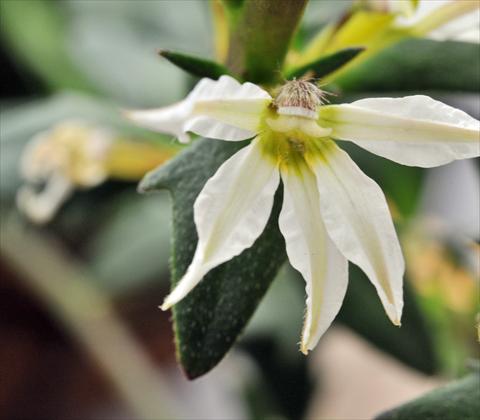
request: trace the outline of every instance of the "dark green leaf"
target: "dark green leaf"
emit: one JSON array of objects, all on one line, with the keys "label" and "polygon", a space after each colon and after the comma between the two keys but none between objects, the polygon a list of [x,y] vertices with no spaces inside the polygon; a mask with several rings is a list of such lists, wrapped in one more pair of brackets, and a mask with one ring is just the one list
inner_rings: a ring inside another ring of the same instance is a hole
[{"label": "dark green leaf", "polygon": [[436,355],[431,336],[413,293],[406,280],[404,288],[404,298],[405,304],[401,327],[399,328],[393,326],[388,319],[377,295],[375,290],[368,279],[358,267],[350,263],[350,279],[346,297],[338,318],[342,322],[383,350],[410,366],[429,374],[434,373],[437,369]]},{"label": "dark green leaf", "polygon": [[242,7],[245,0],[222,0],[222,2],[225,8],[230,11],[234,12],[241,8]]},{"label": "dark green leaf", "polygon": [[480,54],[478,54],[478,45],[467,43],[445,41],[441,42],[422,39],[408,39],[353,68],[335,81],[345,91],[368,91],[375,92],[398,91],[439,90],[449,90],[474,92],[478,91],[480,84]]},{"label": "dark green leaf", "polygon": [[[209,371],[222,359],[246,325],[286,257],[284,241],[279,231],[277,222],[281,199],[277,193],[276,202],[266,229],[252,247],[244,251],[241,255],[211,271],[195,289],[183,300],[173,308],[177,350],[180,361],[188,378],[195,378]],[[162,168],[148,175],[140,185],[141,191],[152,191],[164,188],[170,190],[173,200],[173,257],[171,263],[173,286],[177,283],[186,270],[192,259],[195,249],[197,235],[193,219],[193,203],[206,182],[223,162],[241,147],[245,146],[246,142],[235,143],[204,139],[198,141]]]},{"label": "dark green leaf", "polygon": [[236,74],[240,75],[246,80],[256,83],[272,84],[279,79],[281,68],[291,40],[303,13],[307,0],[277,0],[275,1],[246,1],[235,14],[235,19],[231,19],[230,24],[231,29],[230,38],[230,46],[227,61],[227,67]]},{"label": "dark green leaf", "polygon": [[267,333],[266,335],[253,337],[242,341],[241,346],[249,355],[257,365],[260,377],[247,395],[251,413],[250,418],[257,419],[274,418],[297,419],[304,418],[304,413],[307,408],[314,389],[314,382],[309,367],[309,359],[297,350],[294,357],[286,357],[285,352],[282,348],[283,344]]},{"label": "dark green leaf", "polygon": [[466,377],[431,392],[417,399],[399,407],[384,413],[375,418],[378,420],[474,420],[478,419],[480,411],[480,377],[478,371]]},{"label": "dark green leaf", "polygon": [[346,64],[364,50],[364,48],[347,48],[321,58],[298,68],[290,70],[285,76],[288,79],[299,78],[308,72],[312,72],[312,77],[318,78],[322,78]]},{"label": "dark green leaf", "polygon": [[178,67],[194,76],[201,77],[207,77],[215,80],[225,74],[232,75],[226,67],[216,62],[205,59],[168,50],[159,50],[159,55],[163,57]]}]

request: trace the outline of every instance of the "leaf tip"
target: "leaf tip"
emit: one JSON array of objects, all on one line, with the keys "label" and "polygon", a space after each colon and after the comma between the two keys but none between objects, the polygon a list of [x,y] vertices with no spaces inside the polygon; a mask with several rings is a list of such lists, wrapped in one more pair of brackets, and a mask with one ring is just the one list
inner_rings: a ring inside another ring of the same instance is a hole
[{"label": "leaf tip", "polygon": [[156,51],[156,54],[164,58],[168,58],[170,51],[168,49],[158,48],[154,51]]},{"label": "leaf tip", "polygon": [[137,187],[137,192],[141,194],[145,194],[153,192],[156,188],[154,186],[154,182],[152,182],[152,172],[148,172],[139,183]]}]

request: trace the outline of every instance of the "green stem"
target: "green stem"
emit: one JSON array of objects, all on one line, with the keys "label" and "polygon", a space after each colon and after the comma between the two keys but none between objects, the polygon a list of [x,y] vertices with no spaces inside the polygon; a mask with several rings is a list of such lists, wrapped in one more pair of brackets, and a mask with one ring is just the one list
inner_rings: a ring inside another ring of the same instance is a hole
[{"label": "green stem", "polygon": [[230,22],[230,37],[227,66],[234,74],[240,74],[247,80],[257,83],[272,84],[280,79],[280,72],[291,40],[301,18],[308,0],[247,0],[242,5],[235,19]]}]

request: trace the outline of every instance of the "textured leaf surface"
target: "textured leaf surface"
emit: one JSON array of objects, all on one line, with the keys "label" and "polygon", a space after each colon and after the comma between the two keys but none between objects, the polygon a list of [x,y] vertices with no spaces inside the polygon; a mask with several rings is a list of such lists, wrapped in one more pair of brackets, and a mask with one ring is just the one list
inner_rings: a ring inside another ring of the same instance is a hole
[{"label": "textured leaf surface", "polygon": [[300,67],[291,70],[286,74],[286,78],[290,80],[291,79],[300,77],[308,72],[312,72],[312,77],[321,78],[338,69],[353,59],[365,49],[362,48],[347,48],[326,56]]},{"label": "textured leaf surface", "polygon": [[460,380],[452,383],[446,386],[433,391],[417,399],[399,407],[384,413],[375,418],[378,420],[452,420],[456,419],[469,420],[477,420],[480,412],[480,376],[478,371]]},{"label": "textured leaf surface", "polygon": [[232,75],[225,66],[210,60],[173,51],[165,50],[160,50],[159,55],[163,57],[178,67],[194,76],[201,77],[207,77],[216,80],[221,76],[225,74]]},{"label": "textured leaf surface", "polygon": [[[284,241],[278,229],[277,219],[280,208],[280,197],[276,197],[276,203],[265,231],[250,249],[245,250],[241,255],[211,271],[189,295],[173,308],[174,323],[178,356],[187,376],[192,379],[209,371],[222,359],[246,325],[286,257]],[[205,183],[225,160],[247,143],[245,142],[234,143],[215,140],[201,139],[165,166],[149,174],[142,182],[140,188],[144,191],[152,191],[164,188],[170,190],[173,200],[173,255],[171,263],[173,286],[181,278],[191,261],[196,247],[197,235],[193,219],[193,203]]]}]

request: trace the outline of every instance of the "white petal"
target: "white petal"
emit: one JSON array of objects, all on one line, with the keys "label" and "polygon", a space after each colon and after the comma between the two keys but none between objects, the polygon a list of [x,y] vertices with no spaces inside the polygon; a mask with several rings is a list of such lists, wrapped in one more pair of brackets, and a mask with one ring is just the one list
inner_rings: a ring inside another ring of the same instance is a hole
[{"label": "white petal", "polygon": [[139,124],[160,132],[172,134],[178,137],[181,142],[189,142],[188,131],[207,137],[219,139],[235,141],[247,139],[255,136],[258,130],[261,114],[272,98],[268,93],[259,87],[249,82],[241,84],[232,77],[224,75],[217,81],[206,78],[202,79],[184,100],[168,107],[150,110],[126,112],[126,116]]},{"label": "white petal", "polygon": [[413,33],[439,41],[452,40],[476,43],[480,43],[480,33],[479,29],[480,19],[480,5],[477,0],[467,1],[445,0],[425,1],[420,2],[415,13],[407,17],[399,16],[396,22],[400,26],[412,27]]},{"label": "white petal", "polygon": [[66,201],[73,191],[73,185],[68,179],[55,172],[48,180],[43,191],[37,192],[30,186],[23,186],[18,190],[17,197],[17,206],[33,223],[42,224],[49,222],[54,216],[62,204]]},{"label": "white petal", "polygon": [[208,271],[239,254],[244,250],[250,247],[262,232],[265,227],[272,209],[274,195],[280,180],[278,168],[274,163],[263,155],[256,139],[249,145],[242,149],[225,162],[221,166],[213,177],[208,180],[195,202],[194,209],[194,217],[199,239],[193,260],[186,273],[162,305],[162,309],[166,309],[179,301],[191,290],[196,286]]},{"label": "white petal", "polygon": [[480,43],[480,8],[470,13],[462,16],[428,33],[428,38],[439,41],[444,41],[446,40],[475,43]]},{"label": "white petal", "polygon": [[397,17],[396,22],[401,26],[410,26],[416,24],[441,8],[453,2],[450,0],[442,0],[428,1],[422,0],[419,1],[414,14],[408,15],[401,15]]},{"label": "white petal", "polygon": [[348,262],[338,250],[327,235],[320,213],[320,199],[314,175],[304,162],[301,167],[295,168],[289,167],[282,168],[282,178],[284,186],[284,201],[279,220],[280,229],[286,241],[286,248],[291,265],[301,273],[306,282],[306,313],[302,335],[301,350],[304,354],[313,349],[323,334],[330,325],[340,309],[346,292],[348,280]]},{"label": "white petal", "polygon": [[398,240],[384,195],[378,185],[361,171],[348,155],[336,146],[333,142],[325,140],[325,146],[320,156],[308,155],[306,157],[317,178],[317,184],[321,198],[320,207],[325,226],[330,237],[344,256],[357,265],[364,271],[375,286],[388,315],[394,324],[399,324],[403,305],[402,288],[404,269],[404,261]]},{"label": "white petal", "polygon": [[352,141],[368,151],[405,165],[431,167],[445,164],[454,160],[474,157],[480,155],[480,122],[464,112],[444,104],[427,96],[418,95],[399,98],[379,98],[365,99],[346,104],[321,107],[319,113],[320,125],[333,128],[331,136],[337,139]]}]

